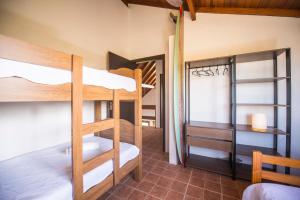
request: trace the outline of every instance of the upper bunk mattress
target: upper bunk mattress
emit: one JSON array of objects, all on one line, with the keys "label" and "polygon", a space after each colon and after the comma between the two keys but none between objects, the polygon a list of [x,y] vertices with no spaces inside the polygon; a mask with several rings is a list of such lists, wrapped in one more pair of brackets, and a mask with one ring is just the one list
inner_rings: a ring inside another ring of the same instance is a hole
[{"label": "upper bunk mattress", "polygon": [[[72,174],[71,161],[71,154],[69,153],[70,144],[68,143],[19,156],[2,162],[0,162],[0,199],[11,200],[19,199],[26,200],[38,199],[47,200],[72,200],[72,185],[71,178]],[[83,155],[85,162],[95,156],[112,149],[113,144],[111,140],[95,136],[84,138],[83,151]],[[85,174],[83,178],[83,187],[85,191],[104,180],[107,177],[113,172],[113,161],[109,160]],[[139,150],[136,146],[126,143],[120,143],[120,167],[121,167],[131,160],[138,156]]]},{"label": "upper bunk mattress", "polygon": [[243,193],[243,200],[299,200],[300,198],[300,188],[289,186],[279,184],[265,183],[258,183],[260,184],[255,184],[251,185],[248,187],[246,189]]},{"label": "upper bunk mattress", "polygon": [[[69,83],[72,81],[72,75],[70,71],[66,70],[32,64],[4,59],[0,58],[0,78],[13,77],[20,77],[36,83],[51,85],[56,85],[60,84]],[[136,81],[131,78],[111,73],[106,70],[99,70],[92,68],[87,67],[83,66],[83,84],[86,85],[101,86],[110,89],[124,89],[131,92],[136,90]],[[148,85],[143,85],[145,87],[151,87]]]}]

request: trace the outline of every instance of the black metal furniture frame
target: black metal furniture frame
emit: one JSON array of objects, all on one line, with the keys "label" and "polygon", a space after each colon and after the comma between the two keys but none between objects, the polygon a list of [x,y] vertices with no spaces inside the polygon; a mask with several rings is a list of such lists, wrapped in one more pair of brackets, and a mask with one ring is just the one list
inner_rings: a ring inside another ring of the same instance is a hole
[{"label": "black metal furniture frame", "polygon": [[[278,139],[279,135],[285,136],[286,140],[285,157],[291,157],[291,52],[289,48],[266,51],[249,53],[223,57],[186,62],[185,81],[185,127],[191,123],[190,118],[190,70],[197,68],[201,68],[210,66],[229,65],[230,83],[230,113],[228,113],[230,117],[230,121],[228,124],[233,128],[232,145],[232,155],[230,155],[231,162],[230,165],[231,166],[230,171],[226,172],[222,171],[222,172],[213,169],[214,166],[223,165],[224,167],[224,162],[229,162],[224,160],[193,155],[192,157],[199,160],[195,162],[191,161],[189,153],[189,147],[186,148],[185,165],[195,167],[227,175],[231,174],[233,178],[249,179],[251,174],[251,165],[242,164],[237,162],[236,155],[252,156],[252,150],[258,150],[266,154],[275,155],[279,155],[278,150]],[[264,133],[253,130],[250,125],[243,125],[237,124],[237,110],[239,106],[262,106],[266,107],[270,106],[274,108],[274,127],[269,127]],[[238,103],[236,96],[238,84],[267,83],[265,82],[273,82],[273,104],[247,103]],[[257,61],[264,61],[267,60],[273,60],[273,77],[268,78],[248,79],[237,79],[236,69],[238,64],[241,63]],[[261,147],[249,145],[236,144],[236,136],[241,132],[245,132],[267,134],[273,134],[273,147],[271,148]],[[278,81],[286,80],[286,104],[279,104],[278,99]],[[285,131],[278,129],[278,112],[280,106],[286,109],[286,126]],[[284,53],[285,55],[285,76],[279,77],[278,74],[278,56]],[[200,166],[204,162],[216,163],[210,165]],[[290,169],[286,168],[285,173],[290,174]],[[276,171],[276,166],[273,166],[272,170]]]}]

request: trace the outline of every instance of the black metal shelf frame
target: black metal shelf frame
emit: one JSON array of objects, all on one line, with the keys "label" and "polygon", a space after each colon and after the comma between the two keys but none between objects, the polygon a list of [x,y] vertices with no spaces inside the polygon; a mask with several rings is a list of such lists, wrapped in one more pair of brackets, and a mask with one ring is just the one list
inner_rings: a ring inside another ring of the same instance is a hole
[{"label": "black metal shelf frame", "polygon": [[[250,156],[249,151],[254,149],[261,150],[265,153],[272,155],[278,155],[278,136],[281,135],[286,137],[286,142],[285,157],[291,157],[291,55],[289,47],[282,49],[277,49],[268,51],[222,57],[196,61],[186,62],[185,81],[186,79],[185,90],[185,119],[186,123],[190,123],[190,69],[194,69],[196,65],[200,67],[202,66],[225,65],[225,64],[229,65],[230,83],[230,111],[229,116],[233,131],[231,166],[231,171],[233,179],[238,178],[246,178],[240,176],[241,169],[238,168],[243,165],[237,162],[236,156],[242,151],[243,155]],[[237,106],[272,106],[274,110],[274,126],[268,128],[271,129],[262,134],[273,134],[273,148],[258,147],[249,145],[241,145],[236,143],[236,137],[239,132],[251,132],[260,133],[245,127],[241,127],[241,125],[237,124]],[[251,103],[237,103],[237,99],[236,95],[237,91],[237,84],[252,84],[255,83],[273,83],[273,103],[269,104]],[[273,77],[253,79],[237,79],[237,64],[239,63],[257,61],[263,61],[266,60],[273,60]],[[286,104],[284,105],[278,103],[278,82],[286,80]],[[284,131],[278,129],[278,107],[284,106],[286,113],[286,130]],[[277,57],[282,54],[285,53],[286,71],[285,76],[278,77]],[[285,173],[290,173],[290,169],[286,167]],[[272,170],[276,170],[275,165]],[[190,63],[196,63],[193,65]],[[248,166],[247,169],[251,169]],[[215,159],[218,163],[217,159]]]}]

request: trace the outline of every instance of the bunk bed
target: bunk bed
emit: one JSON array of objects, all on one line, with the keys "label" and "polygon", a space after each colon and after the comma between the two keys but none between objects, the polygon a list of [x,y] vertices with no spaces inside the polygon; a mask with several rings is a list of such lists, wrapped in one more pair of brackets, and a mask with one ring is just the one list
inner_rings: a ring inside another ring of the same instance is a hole
[{"label": "bunk bed", "polygon": [[[141,110],[142,78],[140,69],[132,70],[123,68],[106,72],[83,67],[82,57],[71,55],[34,45],[8,37],[0,35],[0,64],[2,75],[0,73],[0,102],[8,102],[71,101],[72,131],[71,144],[63,144],[0,162],[0,199],[96,199],[113,186],[118,184],[121,179],[132,171],[136,180],[140,180],[142,173]],[[133,101],[135,105],[135,125],[120,120],[120,101]],[[95,101],[95,122],[86,124],[82,122],[82,112],[83,101]],[[113,118],[102,120],[97,114],[101,113],[100,101],[113,101]],[[110,139],[96,136],[98,133],[109,129],[113,130]],[[120,130],[120,126],[126,126],[125,134],[131,144],[122,142],[123,134]],[[96,134],[90,137],[82,137],[90,134]],[[113,76],[108,80],[106,76]],[[115,84],[116,80],[119,80],[119,84]]]},{"label": "bunk bed", "polygon": [[[265,164],[295,168],[300,169],[300,160],[296,160],[284,157],[266,155],[261,153],[260,151],[253,151],[252,183],[254,184],[247,187],[243,193],[243,200],[254,200],[258,199],[263,200],[268,200],[270,199],[275,200],[279,200],[283,199],[288,200],[298,200],[300,196],[300,177],[298,176],[269,171],[264,169],[263,166]],[[261,183],[263,180],[271,181],[271,183]],[[287,184],[289,185],[282,185]]]}]

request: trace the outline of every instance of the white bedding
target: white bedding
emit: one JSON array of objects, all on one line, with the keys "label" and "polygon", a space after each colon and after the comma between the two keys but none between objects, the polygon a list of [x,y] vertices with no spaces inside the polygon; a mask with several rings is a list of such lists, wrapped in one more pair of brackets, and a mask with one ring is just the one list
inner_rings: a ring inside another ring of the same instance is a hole
[{"label": "white bedding", "polygon": [[[14,61],[0,58],[0,78],[13,77],[20,77],[36,83],[52,85],[62,84],[71,82],[71,72],[67,70],[60,69],[31,64],[27,63]],[[110,89],[124,89],[131,92],[136,90],[136,83],[134,79],[127,77],[111,73],[105,70],[99,70],[83,66],[83,84],[86,85],[101,86]],[[142,84],[142,87],[154,88],[152,85]]]},{"label": "white bedding", "polygon": [[[54,200],[65,200],[72,199],[71,165],[71,154],[66,153],[66,149],[71,145],[68,143],[19,156],[15,158],[0,162],[0,199],[7,200],[18,199],[33,200],[31,199]],[[84,186],[84,191],[86,191],[93,186],[102,181],[113,172],[113,161],[109,160],[96,168],[85,174],[83,178]],[[83,155],[85,161],[108,150],[112,149],[112,140],[94,136],[92,137],[83,138],[85,143],[99,143],[100,148],[91,150],[91,149],[84,151]],[[139,149],[135,146],[127,143],[120,143],[120,167],[136,157],[139,153]]]},{"label": "white bedding", "polygon": [[289,186],[277,184],[265,183],[261,183],[257,184],[254,184],[247,187],[243,194],[243,200],[300,200],[300,188]]}]

